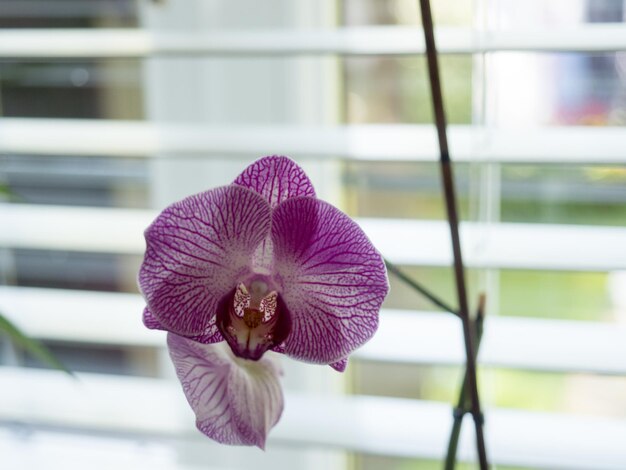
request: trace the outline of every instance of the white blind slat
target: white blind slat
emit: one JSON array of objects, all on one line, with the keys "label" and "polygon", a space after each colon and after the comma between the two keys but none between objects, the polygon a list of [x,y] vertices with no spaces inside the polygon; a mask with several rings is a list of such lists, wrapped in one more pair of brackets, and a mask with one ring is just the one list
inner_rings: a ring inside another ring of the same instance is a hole
[{"label": "white blind slat", "polygon": [[0,311],[30,335],[39,339],[88,344],[106,344],[124,346],[136,346],[165,347],[165,332],[149,330],[143,326],[141,318],[145,303],[140,295],[116,292],[103,292],[42,288],[0,286]]},{"label": "white blind slat", "polygon": [[[489,224],[462,222],[460,228],[464,257],[467,266],[485,268],[531,269],[589,271],[612,271],[626,268],[626,251],[619,248],[626,239],[626,227],[612,227],[545,224],[506,223]],[[416,220],[381,219],[359,219],[358,221],[380,251],[393,262],[397,264],[428,266],[451,266],[452,259],[447,222]]]},{"label": "white blind slat", "polygon": [[154,127],[143,121],[108,121],[103,119],[93,120],[21,118],[0,118],[0,153],[16,154],[63,155],[99,155],[121,157],[143,157],[158,153],[159,147]]},{"label": "white blind slat", "polygon": [[[246,155],[250,158],[279,153],[301,158],[343,158],[368,161],[437,161],[438,151],[435,128],[429,125],[358,125],[319,127],[278,126],[212,126],[192,124],[164,126],[138,121],[79,120],[66,119],[0,118],[0,153],[16,154],[65,155],[99,155],[119,157],[144,157],[158,155],[178,154],[204,156],[231,154]],[[451,154],[456,162],[484,162],[554,164],[626,164],[626,153],[623,146],[624,130],[618,127],[550,127],[534,129],[490,129],[467,125],[450,125],[449,132]]]},{"label": "white blind slat", "polygon": [[137,440],[98,435],[80,435],[72,433],[59,433],[54,431],[29,429],[27,435],[21,430],[0,428],[0,452],[2,456],[3,468],[14,470],[36,469],[43,468],[49,469],[80,470],[88,469],[93,470],[128,469],[143,470],[227,470],[223,467],[205,466],[197,466],[182,461],[171,444],[147,439]]},{"label": "white blind slat", "polygon": [[[615,324],[516,317],[504,317],[491,315],[485,321],[484,332],[479,355],[479,363],[484,366],[525,369],[558,372],[593,373],[617,375],[626,374],[626,327]],[[381,326],[374,338],[356,353],[358,358],[382,361],[454,365],[462,365],[465,361],[462,331],[459,320],[445,313],[418,312],[384,309],[381,314]]]},{"label": "white blind slat", "polygon": [[77,251],[118,254],[142,254],[145,248],[143,233],[156,215],[155,211],[133,209],[57,206],[14,204],[0,204],[0,225],[11,228],[11,230],[0,230],[0,247]]},{"label": "white blind slat", "polygon": [[[352,55],[411,55],[424,53],[423,33],[419,27],[403,27],[370,26],[332,29],[308,30],[222,31],[190,34],[182,31],[153,33],[134,29],[29,29],[4,30],[0,32],[0,58],[137,57],[164,55],[178,56],[191,54],[222,55],[312,55],[329,54]],[[439,27],[435,32],[438,50],[441,54],[459,54],[510,51],[562,52],[569,51],[589,52],[618,51],[626,48],[626,32],[620,24],[594,24],[565,28],[478,32],[469,28]]]}]

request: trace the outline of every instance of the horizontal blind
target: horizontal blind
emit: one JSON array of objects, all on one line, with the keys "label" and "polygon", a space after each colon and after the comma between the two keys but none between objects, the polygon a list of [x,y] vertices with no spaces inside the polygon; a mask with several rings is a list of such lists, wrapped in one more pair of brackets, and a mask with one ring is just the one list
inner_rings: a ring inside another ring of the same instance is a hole
[{"label": "horizontal blind", "polygon": [[[181,125],[160,125],[146,122],[91,120],[4,118],[0,123],[0,152],[15,154],[106,156],[137,158],[174,154],[207,158],[226,155],[240,156],[271,151],[280,141],[280,148],[286,153],[298,155],[303,159],[348,159],[357,161],[436,162],[438,149],[434,127],[426,125],[382,125],[368,124],[325,127],[273,125],[205,126],[192,123]],[[626,158],[622,150],[623,137],[621,128],[602,127],[559,127],[536,129],[491,129],[487,127],[462,125],[450,125],[449,129],[450,147],[454,160],[460,162],[556,164],[626,164]],[[244,140],[237,139],[243,132],[248,137]],[[34,134],[39,136],[38,140],[28,139]]]},{"label": "horizontal blind", "polygon": [[[154,34],[139,30],[21,30],[0,32],[0,57],[9,58],[40,57],[53,58],[84,57],[146,57],[156,55],[212,54],[243,55],[257,54],[280,55],[327,54],[360,55],[416,55],[424,52],[423,32],[420,28],[386,27],[351,28],[317,31],[288,30],[217,32],[190,35],[183,32],[166,32]],[[471,29],[451,28],[437,28],[435,35],[439,52],[443,54],[464,54],[506,51],[615,51],[626,47],[626,33],[620,25],[588,25],[562,30],[533,29],[511,32],[495,32],[481,33]]]},{"label": "horizontal blind", "polygon": [[[15,420],[53,427],[59,425],[80,431],[103,432],[121,432],[126,434],[174,439],[185,435],[191,444],[210,454],[216,446],[197,436],[193,426],[193,416],[175,383],[158,379],[128,378],[82,374],[77,383],[66,377],[45,371],[30,372],[2,367],[0,371],[0,384],[9,391],[0,405],[3,416]],[[319,396],[292,394],[285,397],[289,404],[268,445],[268,453],[279,443],[331,446],[384,455],[441,458],[452,419],[448,404],[368,396],[330,397],[320,400]],[[567,416],[506,410],[492,410],[485,414],[490,424],[487,438],[495,461],[516,465],[579,469],[599,468],[621,469],[618,464],[626,455],[622,445],[626,424],[617,420],[585,417],[575,420]],[[462,457],[470,456],[472,444],[468,423],[462,434],[460,452]],[[48,395],[58,397],[54,408],[47,406],[48,398],[36,389],[41,382],[46,382]],[[13,393],[10,386],[19,385],[20,393]],[[590,432],[595,439],[587,439]]]},{"label": "horizontal blind", "polygon": [[[382,162],[392,161],[435,162],[438,153],[432,126],[406,125],[360,125],[313,127],[247,125],[216,127],[126,121],[4,118],[0,120],[0,153],[8,155],[68,155],[158,159],[167,154],[182,154],[201,159],[227,155],[250,158],[272,151],[278,141],[282,150],[303,160],[319,158]],[[86,58],[221,56],[330,54],[345,55],[404,55],[424,52],[420,29],[371,27],[318,31],[277,31],[208,33],[199,37],[182,31],[157,36],[141,30],[0,30],[0,57],[12,60]],[[192,429],[193,419],[176,384],[162,379],[83,374],[77,384],[53,372],[0,368],[0,388],[7,391],[0,401],[0,419],[30,424],[44,431],[59,428],[104,435],[131,435],[155,444],[162,438],[189,437],[191,445],[214,452],[214,446],[197,438]],[[441,458],[451,421],[449,404],[382,397],[352,396],[327,398],[290,394],[286,414],[270,440],[270,449],[285,443],[346,449],[389,456]],[[623,419],[495,409],[487,411],[487,435],[492,461],[501,464],[574,469],[623,468],[626,454],[622,445],[626,427]],[[464,252],[470,267],[549,270],[613,271],[626,269],[623,246],[626,228],[501,223],[491,224],[463,223],[462,230]],[[137,316],[143,301],[135,294],[3,286],[0,290],[0,310],[36,337],[51,341],[163,348],[163,334],[142,329]],[[480,363],[490,367],[626,375],[624,328],[596,323],[518,318],[488,318]],[[143,249],[142,231],[156,214],[151,210],[87,208],[3,203],[0,207],[0,224],[11,229],[0,231],[0,245],[11,249],[90,252],[140,256]],[[625,164],[622,128],[559,127],[521,130],[456,125],[450,127],[451,149],[455,161],[477,163]],[[355,356],[360,360],[412,364],[461,364],[462,358],[459,324],[435,312],[383,310],[380,333]],[[437,38],[442,54],[478,54],[497,51],[620,51],[626,47],[626,34],[622,25],[589,25],[567,30],[540,30],[494,33],[440,27]],[[451,259],[443,221],[368,219],[358,220],[380,250],[394,262],[406,266],[448,266]],[[468,428],[462,438],[461,457],[470,458],[472,441]],[[47,455],[45,447],[35,442],[30,448]],[[558,336],[560,351],[553,351],[553,338]],[[4,444],[10,457],[17,447]],[[52,409],[48,403],[50,395],[57,398]],[[43,383],[47,394],[38,393]]]}]

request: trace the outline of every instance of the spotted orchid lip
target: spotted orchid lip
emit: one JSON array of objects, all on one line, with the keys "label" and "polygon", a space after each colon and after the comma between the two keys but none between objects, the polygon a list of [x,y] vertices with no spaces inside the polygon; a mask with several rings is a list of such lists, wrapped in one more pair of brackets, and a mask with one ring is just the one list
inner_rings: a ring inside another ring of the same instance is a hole
[{"label": "spotted orchid lip", "polygon": [[[270,156],[258,160],[244,170],[232,184],[188,197],[166,208],[145,231],[146,252],[139,274],[139,286],[147,302],[143,319],[146,327],[170,331],[169,349],[184,390],[205,434],[221,442],[259,445],[262,440],[245,438],[240,435],[221,435],[199,415],[207,412],[204,395],[218,393],[217,377],[208,381],[205,387],[196,387],[199,381],[204,383],[211,374],[200,376],[195,371],[227,364],[246,368],[248,362],[269,367],[264,359],[268,351],[279,352],[305,362],[330,365],[337,370],[344,371],[349,354],[370,339],[377,329],[379,310],[389,288],[383,259],[357,224],[333,206],[316,198],[312,184],[302,169],[288,157]],[[256,385],[240,374],[232,372],[242,390],[256,390]],[[224,340],[230,347],[230,354],[217,353],[211,349]],[[258,394],[258,400],[275,400],[265,405],[275,410],[276,394]],[[278,382],[274,369],[270,369],[264,380]],[[224,400],[234,406],[237,398],[225,393]],[[236,386],[232,385],[229,393],[236,393]],[[258,436],[262,427],[255,425]],[[230,432],[237,433],[235,425]]]},{"label": "spotted orchid lip", "polygon": [[264,292],[256,299],[250,294],[244,284],[240,284],[237,288],[223,298],[218,307],[217,320],[218,328],[235,355],[241,358],[256,361],[260,359],[266,351],[280,345],[289,335],[291,328],[291,319],[290,314],[276,291]]}]

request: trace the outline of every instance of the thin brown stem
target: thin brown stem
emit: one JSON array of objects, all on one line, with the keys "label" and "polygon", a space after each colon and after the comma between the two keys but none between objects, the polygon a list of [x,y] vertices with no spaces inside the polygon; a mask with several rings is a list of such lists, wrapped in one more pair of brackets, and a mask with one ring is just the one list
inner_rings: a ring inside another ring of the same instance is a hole
[{"label": "thin brown stem", "polygon": [[[444,469],[447,470],[454,470],[456,462],[457,451],[462,423],[465,414],[471,410],[471,405],[468,399],[468,374],[466,369],[464,376],[458,401],[453,413],[454,418],[449,440]],[[474,331],[476,336],[475,343],[476,346],[475,353],[477,357],[482,337],[484,320],[486,298],[484,293],[480,295],[476,318],[474,322],[475,327]]]},{"label": "thin brown stem", "polygon": [[429,290],[418,282],[413,279],[392,263],[385,259],[384,259],[387,269],[397,277],[415,290],[420,293],[434,304],[444,310],[459,317],[459,313]]},{"label": "thin brown stem", "polygon": [[449,154],[446,131],[446,122],[434,35],[433,23],[429,0],[420,0],[421,10],[432,99],[440,151],[440,163],[444,193],[452,244],[455,277],[459,307],[459,311],[463,328],[467,373],[473,419],[474,419],[478,457],[481,470],[487,470],[488,466],[482,421],[482,414],[477,384],[473,323],[470,318],[467,299],[464,270],[459,233],[459,227],[453,173]]}]

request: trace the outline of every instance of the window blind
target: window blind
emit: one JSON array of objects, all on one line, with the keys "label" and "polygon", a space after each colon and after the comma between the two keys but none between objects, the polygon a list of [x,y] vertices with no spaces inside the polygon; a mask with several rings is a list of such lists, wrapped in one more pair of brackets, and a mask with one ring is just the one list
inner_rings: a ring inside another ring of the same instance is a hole
[{"label": "window blind", "polygon": [[[407,27],[382,27],[370,26],[317,31],[290,30],[205,32],[192,36],[179,32],[151,32],[108,29],[93,30],[31,30],[3,31],[0,35],[0,57],[145,57],[153,55],[218,54],[248,55],[253,54],[299,55],[306,54],[383,55],[421,54],[425,48],[420,29]],[[468,28],[439,27],[435,33],[440,54],[479,53],[501,51],[571,51],[575,52],[604,51],[613,51],[626,45],[626,34],[621,25],[581,25],[565,29],[539,30],[535,28],[512,32],[481,32]]]},{"label": "window blind", "polygon": [[[71,155],[174,160],[181,154],[202,161],[271,153],[276,146],[302,161],[435,162],[437,150],[434,129],[428,125],[321,125],[168,123],[143,121],[1,118],[0,123],[0,153],[7,155]],[[203,462],[172,457],[172,448],[160,444],[185,437],[195,456],[217,451],[194,434],[192,417],[174,380],[84,373],[77,383],[53,372],[4,366],[0,370],[0,418],[3,423],[26,423],[38,432],[25,448],[12,430],[1,438],[10,462],[21,462],[29,449],[49,456],[49,443],[59,429],[81,440],[80,434],[108,437],[131,436],[134,442],[149,442],[145,462],[161,457],[163,468],[195,468]],[[0,30],[0,58],[16,60],[77,58],[180,57],[193,61],[196,57],[333,55],[411,55],[423,52],[420,30],[399,27],[366,27],[316,31],[280,30],[192,33],[181,31],[156,33],[145,30]],[[290,391],[285,416],[272,435],[269,448],[295,446],[346,450],[394,457],[441,458],[452,419],[449,403],[360,395],[323,395]],[[622,418],[493,408],[486,410],[488,446],[493,463],[539,468],[618,469],[626,464],[626,420]],[[466,263],[472,268],[608,272],[626,269],[624,227],[466,221],[461,228]],[[626,366],[623,326],[597,322],[488,316],[479,364],[487,367],[625,376]],[[137,294],[14,286],[0,287],[0,311],[36,337],[50,341],[164,349],[163,334],[144,330],[137,319],[143,302]],[[154,210],[1,203],[0,212],[0,246],[9,249],[88,252],[139,256],[143,250],[142,232],[155,215]],[[623,128],[569,126],[532,129],[497,129],[484,125],[455,125],[450,127],[451,153],[455,161],[482,165],[506,163],[624,165]],[[382,313],[380,333],[355,356],[358,361],[447,365],[463,363],[460,325],[439,313],[386,308]],[[623,25],[595,24],[566,29],[526,30],[510,33],[439,27],[437,39],[442,54],[484,54],[497,51],[558,52],[621,51],[626,44]],[[359,222],[384,255],[399,265],[446,267],[451,259],[443,221],[360,218]],[[461,459],[473,458],[470,426],[462,432]],[[122,458],[137,453],[110,442]]]},{"label": "window blind", "polygon": [[[180,125],[122,121],[20,118],[4,118],[0,125],[0,150],[5,153],[52,155],[105,155],[115,157],[142,158],[157,154],[181,153],[203,156],[239,155],[272,148],[278,140],[284,150],[300,155],[302,159],[344,159],[357,161],[406,162],[435,162],[437,153],[436,133],[431,126],[399,124],[356,124],[331,126],[241,125],[236,129],[226,126],[188,124]],[[533,129],[491,129],[484,126],[450,125],[449,130],[450,146],[457,162],[498,163],[577,164],[624,164],[624,157],[621,148],[621,128],[576,126]],[[244,142],[235,138],[243,131],[248,137]],[[40,137],[35,141],[27,137],[35,133]]]}]

